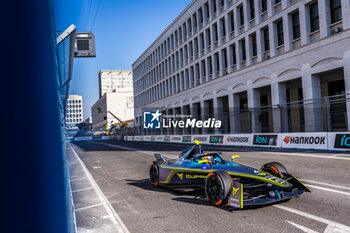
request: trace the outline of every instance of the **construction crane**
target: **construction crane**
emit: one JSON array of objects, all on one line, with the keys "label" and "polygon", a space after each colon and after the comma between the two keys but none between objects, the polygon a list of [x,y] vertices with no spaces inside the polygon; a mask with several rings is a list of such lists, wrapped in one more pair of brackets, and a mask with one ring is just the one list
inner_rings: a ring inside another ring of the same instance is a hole
[{"label": "construction crane", "polygon": [[97,109],[98,113],[102,114],[105,113],[109,113],[122,124],[123,127],[128,128],[128,125],[121,120],[120,118],[115,115],[110,111],[108,111],[102,112],[101,108],[98,107]]}]

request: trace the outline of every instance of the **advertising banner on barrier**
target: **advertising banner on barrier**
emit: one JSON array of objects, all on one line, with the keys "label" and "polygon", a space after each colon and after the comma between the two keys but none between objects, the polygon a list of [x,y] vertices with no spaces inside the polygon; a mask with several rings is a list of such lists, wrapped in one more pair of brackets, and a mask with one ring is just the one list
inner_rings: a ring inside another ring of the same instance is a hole
[{"label": "advertising banner on barrier", "polygon": [[281,140],[281,147],[284,148],[295,148],[316,149],[327,149],[327,133],[323,132],[319,133],[286,133],[280,134]]},{"label": "advertising banner on barrier", "polygon": [[328,149],[341,150],[345,150],[350,151],[350,133],[348,132],[336,132],[332,133],[328,133]]},{"label": "advertising banner on barrier", "polygon": [[170,136],[170,141],[173,142],[178,142],[178,143],[182,142],[182,136],[178,135],[173,135],[175,136]]},{"label": "advertising banner on barrier", "polygon": [[155,141],[164,141],[164,136],[156,136],[155,139]]},{"label": "advertising banner on barrier", "polygon": [[166,142],[170,142],[170,136],[164,136],[164,141]]},{"label": "advertising banner on barrier", "polygon": [[143,136],[143,141],[151,141],[151,136]]},{"label": "advertising banner on barrier", "polygon": [[141,137],[139,136],[134,136],[134,141],[140,141],[141,139]]},{"label": "advertising banner on barrier", "polygon": [[250,136],[251,140],[250,138],[251,143],[250,145],[256,146],[260,146],[275,147],[279,146],[278,141],[278,134],[253,134],[251,135]]},{"label": "advertising banner on barrier", "polygon": [[203,143],[204,144],[208,144],[209,142],[209,135],[193,135],[192,137],[192,141],[190,142],[195,142],[193,141],[197,140]]},{"label": "advertising banner on barrier", "polygon": [[250,144],[250,135],[248,134],[232,134],[228,135],[225,135],[224,138],[224,144],[227,145],[244,146],[249,146]]},{"label": "advertising banner on barrier", "polygon": [[192,142],[191,139],[193,137],[189,136],[182,136],[182,142],[187,143],[191,143]]},{"label": "advertising banner on barrier", "polygon": [[132,136],[127,136],[127,140],[129,141],[133,141],[134,139],[134,137]]},{"label": "advertising banner on barrier", "polygon": [[92,140],[92,137],[88,136],[84,136],[82,137],[75,137],[74,140],[75,141]]},{"label": "advertising banner on barrier", "polygon": [[104,140],[110,140],[112,138],[109,136],[102,136],[101,139]]},{"label": "advertising banner on barrier", "polygon": [[224,144],[224,135],[210,135],[209,140],[209,144]]}]

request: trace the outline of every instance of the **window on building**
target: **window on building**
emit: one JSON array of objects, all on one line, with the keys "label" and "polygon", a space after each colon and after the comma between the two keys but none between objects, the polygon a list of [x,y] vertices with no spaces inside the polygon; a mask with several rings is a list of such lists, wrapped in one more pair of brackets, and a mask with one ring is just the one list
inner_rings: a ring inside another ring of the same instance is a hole
[{"label": "window on building", "polygon": [[235,44],[231,44],[233,45],[230,45],[230,55],[232,59],[231,58],[232,64],[230,65],[234,66],[232,65],[236,65],[236,48]]},{"label": "window on building", "polygon": [[309,7],[310,13],[310,26],[311,32],[313,32],[319,30],[319,20],[318,5],[317,0],[314,4],[313,2]]},{"label": "window on building", "polygon": [[256,34],[253,34],[251,37],[252,54],[253,57],[257,55],[257,45],[256,38]]},{"label": "window on building", "polygon": [[217,24],[214,24],[213,27],[213,34],[214,38],[212,39],[214,39],[214,43],[217,43],[218,37]]},{"label": "window on building", "polygon": [[228,16],[230,24],[230,32],[233,32],[235,28],[234,27],[234,15],[232,10],[231,12],[229,12]]},{"label": "window on building", "polygon": [[269,42],[270,44],[269,37],[269,31],[268,27],[267,27],[263,29],[264,45],[264,50],[265,52],[270,50],[270,46]]},{"label": "window on building", "polygon": [[250,19],[254,19],[255,17],[255,11],[254,0],[250,0],[249,2],[250,10]]},{"label": "window on building", "polygon": [[267,11],[267,0],[261,0],[262,13],[266,11]]},{"label": "window on building", "polygon": [[297,39],[300,38],[300,25],[299,16],[299,12],[296,12],[292,14],[292,19],[293,35],[293,39]]},{"label": "window on building", "polygon": [[210,55],[207,60],[208,68],[208,75],[211,76],[212,74],[212,58]]},{"label": "window on building", "polygon": [[240,20],[240,26],[243,26],[244,24],[244,12],[243,5],[239,6]]},{"label": "window on building", "polygon": [[246,59],[246,50],[245,43],[245,39],[244,39],[240,41],[241,45],[241,49],[242,57],[242,61],[245,61]]},{"label": "window on building", "polygon": [[335,23],[341,20],[342,20],[341,4],[341,0],[330,0],[331,19],[331,23]]},{"label": "window on building", "polygon": [[282,1],[280,0],[275,0],[275,5],[276,5]]},{"label": "window on building", "polygon": [[222,50],[222,56],[223,60],[222,58],[223,63],[223,67],[226,71],[227,67],[227,52],[226,48]]},{"label": "window on building", "polygon": [[198,13],[199,20],[199,24],[202,25],[203,23],[203,13],[202,8],[199,8]]},{"label": "window on building", "polygon": [[217,11],[216,0],[212,0],[213,13],[216,13]]},{"label": "window on building", "polygon": [[219,52],[215,53],[214,57],[215,56],[216,67],[214,68],[216,68],[216,72],[218,73],[220,69],[220,68],[219,53],[217,53]]},{"label": "window on building", "polygon": [[204,5],[204,7],[207,19],[209,18],[210,14],[209,9],[209,5],[207,1]]},{"label": "window on building", "polygon": [[224,16],[220,21],[220,25],[222,33],[222,37],[225,37],[226,35],[225,20]]},{"label": "window on building", "polygon": [[284,44],[284,38],[283,25],[283,21],[281,20],[276,22],[277,34],[277,42],[278,46],[280,46]]}]

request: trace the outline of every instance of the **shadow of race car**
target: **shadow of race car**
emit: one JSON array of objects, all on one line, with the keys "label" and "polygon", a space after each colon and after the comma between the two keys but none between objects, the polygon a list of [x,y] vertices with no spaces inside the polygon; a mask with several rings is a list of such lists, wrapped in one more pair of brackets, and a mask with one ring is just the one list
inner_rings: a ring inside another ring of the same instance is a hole
[{"label": "shadow of race car", "polygon": [[185,149],[180,154],[178,159],[166,161],[161,154],[155,154],[156,161],[151,162],[149,173],[151,182],[153,186],[164,186],[173,189],[179,189],[192,188],[190,189],[204,188],[206,197],[208,201],[215,205],[225,205],[237,208],[242,208],[248,206],[264,205],[289,199],[293,197],[299,196],[305,192],[310,192],[312,191],[295,177],[295,176],[288,172],[284,165],[278,162],[270,162],[265,164],[259,169],[237,162],[235,159],[239,157],[238,155],[232,156],[231,161],[224,160],[220,153],[204,153],[201,142],[195,140],[195,145]]}]

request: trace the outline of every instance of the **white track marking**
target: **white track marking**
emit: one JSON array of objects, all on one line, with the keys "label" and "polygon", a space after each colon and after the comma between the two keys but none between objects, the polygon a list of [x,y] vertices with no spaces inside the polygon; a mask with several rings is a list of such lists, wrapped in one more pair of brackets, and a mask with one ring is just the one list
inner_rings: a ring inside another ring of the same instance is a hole
[{"label": "white track marking", "polygon": [[101,202],[102,203],[99,203],[85,207],[75,209],[76,213],[78,211],[80,211],[92,208],[97,207],[105,204]]},{"label": "white track marking", "polygon": [[91,184],[91,185],[94,189],[98,197],[105,209],[108,215],[111,216],[111,220],[118,232],[130,233],[129,232],[129,231],[122,221],[118,214],[117,214],[112,206],[99,187],[86,167],[82,160],[81,160],[76,152],[72,146],[71,148],[74,154],[79,162]]},{"label": "white track marking", "polygon": [[350,160],[350,158],[348,157],[341,157],[323,156],[310,154],[300,153],[294,153],[276,152],[260,152],[258,153],[263,153],[271,155],[284,155],[293,156],[306,157],[319,158],[324,159],[328,159],[345,160]]},{"label": "white track marking", "polygon": [[86,188],[74,190],[71,192],[74,193],[84,191],[94,189],[93,187],[90,187]]},{"label": "white track marking", "polygon": [[308,180],[303,179],[299,179],[304,182],[318,184],[327,186],[336,188],[350,190],[350,187],[335,185],[321,182]]},{"label": "white track marking", "polygon": [[88,178],[86,177],[83,177],[79,178],[69,180],[72,182],[73,181],[84,180]]},{"label": "white track marking", "polygon": [[306,227],[295,223],[287,220],[284,220],[287,222],[296,227],[304,232],[309,233],[318,233],[318,232]]},{"label": "white track marking", "polygon": [[336,229],[340,230],[338,232],[346,233],[350,233],[350,227],[333,221],[320,217],[301,211],[294,209],[278,204],[276,205],[274,205],[274,207],[290,212],[298,215],[304,217],[320,222],[325,224],[328,225],[327,229],[331,224],[332,228],[332,229]]},{"label": "white track marking", "polygon": [[305,184],[309,187],[310,187],[322,190],[336,193],[344,195],[350,196],[350,193],[348,192],[340,191],[336,190],[323,187],[313,185],[309,184]]}]

